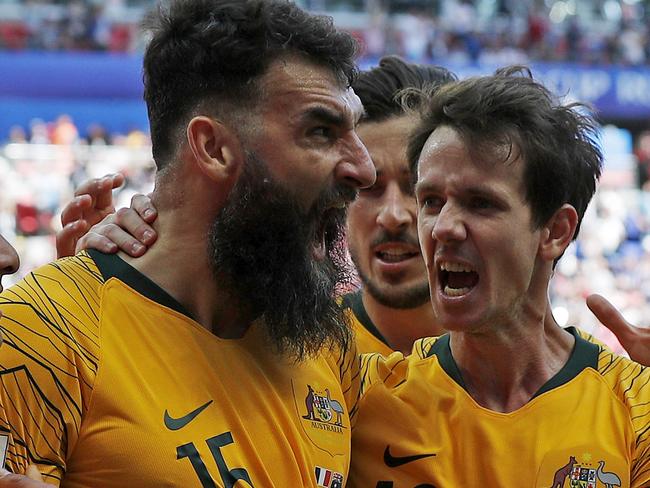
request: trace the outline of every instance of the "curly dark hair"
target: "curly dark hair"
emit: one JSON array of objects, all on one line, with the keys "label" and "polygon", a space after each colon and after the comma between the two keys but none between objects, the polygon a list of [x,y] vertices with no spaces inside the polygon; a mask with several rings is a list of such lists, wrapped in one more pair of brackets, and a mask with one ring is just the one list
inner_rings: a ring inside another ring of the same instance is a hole
[{"label": "curly dark hair", "polygon": [[144,96],[148,111],[154,158],[159,169],[165,166],[178,145],[183,123],[201,103],[204,110],[209,107],[213,114],[223,117],[252,110],[259,99],[258,81],[272,62],[284,56],[298,54],[317,64],[328,67],[348,87],[356,77],[355,57],[358,44],[349,34],[336,30],[330,17],[310,15],[288,0],[172,0],[152,11],[145,19],[144,26],[152,35],[144,56]]},{"label": "curly dark hair", "polygon": [[573,238],[577,236],[583,216],[592,197],[602,170],[603,155],[598,145],[599,127],[589,107],[581,103],[561,104],[551,92],[533,78],[529,69],[520,65],[498,70],[495,75],[470,78],[443,86],[427,99],[421,110],[421,121],[409,143],[408,156],[412,172],[415,176],[420,154],[430,134],[439,126],[449,126],[459,134],[473,155],[498,154],[498,148],[509,147],[506,161],[515,156],[521,156],[525,165],[524,174],[525,198],[531,207],[534,226],[539,229],[565,203],[571,204],[578,212],[578,223]]},{"label": "curly dark hair", "polygon": [[378,66],[367,71],[361,72],[353,85],[354,90],[361,100],[365,110],[362,122],[380,122],[395,116],[402,116],[405,112],[405,108],[399,96],[400,92],[405,89],[433,89],[445,83],[456,80],[456,76],[451,72],[443,67],[430,65],[422,65],[408,62],[397,56],[391,55],[381,58]]}]

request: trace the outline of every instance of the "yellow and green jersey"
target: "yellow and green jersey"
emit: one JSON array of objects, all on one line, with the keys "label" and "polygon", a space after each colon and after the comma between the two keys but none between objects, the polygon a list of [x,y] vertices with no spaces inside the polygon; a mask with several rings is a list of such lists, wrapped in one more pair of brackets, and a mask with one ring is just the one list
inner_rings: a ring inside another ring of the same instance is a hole
[{"label": "yellow and green jersey", "polygon": [[7,469],[23,473],[28,463],[36,463],[49,483],[71,487],[283,487],[342,487],[346,482],[350,457],[350,413],[358,396],[358,366],[357,354],[326,353],[299,363],[274,353],[260,325],[252,325],[243,339],[224,341],[197,324],[176,300],[121,259],[92,251],[46,265],[0,295],[1,327],[5,342],[0,349],[0,449],[4,438]]},{"label": "yellow and green jersey", "polygon": [[495,412],[478,405],[467,392],[449,346],[449,336],[417,341],[409,358],[397,352],[387,358],[376,355],[365,355],[362,361],[362,397],[354,420],[353,455],[349,486],[353,488],[433,488],[486,487],[585,488],[650,487],[650,370],[583,339],[575,329],[569,329],[576,338],[575,346],[568,362],[526,405],[510,413]]},{"label": "yellow and green jersey", "polygon": [[343,296],[341,306],[346,310],[353,330],[358,353],[379,353],[386,356],[392,353],[393,349],[388,345],[385,339],[376,327],[371,319],[368,315],[363,304],[361,290]]}]

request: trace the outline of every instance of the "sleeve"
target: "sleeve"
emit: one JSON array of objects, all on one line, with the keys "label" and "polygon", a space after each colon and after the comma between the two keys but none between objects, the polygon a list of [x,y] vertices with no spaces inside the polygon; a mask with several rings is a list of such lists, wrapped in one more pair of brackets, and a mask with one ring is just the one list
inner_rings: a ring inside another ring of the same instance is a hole
[{"label": "sleeve", "polygon": [[617,355],[606,349],[600,349],[598,361],[598,369],[603,378],[607,382],[617,398],[626,408],[631,427],[630,452],[631,467],[630,472],[630,488],[645,488],[650,486],[650,369],[623,357]]},{"label": "sleeve", "polygon": [[627,366],[621,378],[622,398],[630,413],[630,417],[635,434],[633,456],[631,469],[630,488],[644,488],[650,486],[650,370],[629,360],[625,359]]},{"label": "sleeve", "polygon": [[0,447],[5,444],[5,468],[16,473],[24,473],[28,464],[35,464],[43,475],[46,482],[58,485],[66,469],[66,460],[76,443],[83,415],[87,408],[98,363],[99,340],[97,311],[99,310],[98,287],[100,276],[92,270],[90,257],[79,255],[40,268],[0,295],[0,328],[4,341],[0,349]]}]

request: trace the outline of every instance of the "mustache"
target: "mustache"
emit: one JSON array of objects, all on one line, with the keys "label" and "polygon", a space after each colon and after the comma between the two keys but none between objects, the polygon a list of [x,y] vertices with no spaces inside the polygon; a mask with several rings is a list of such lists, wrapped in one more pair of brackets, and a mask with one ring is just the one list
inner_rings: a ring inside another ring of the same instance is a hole
[{"label": "mustache", "polygon": [[312,206],[311,213],[313,215],[319,215],[327,210],[337,206],[341,202],[345,202],[345,207],[340,209],[341,211],[345,212],[349,203],[355,200],[358,194],[358,190],[349,186],[341,184],[337,184],[332,186],[321,192],[321,193],[316,201]]},{"label": "mustache", "polygon": [[397,233],[391,233],[384,231],[382,233],[373,239],[371,243],[371,248],[382,244],[389,243],[402,243],[414,246],[419,249],[419,243],[418,239],[405,231]]}]

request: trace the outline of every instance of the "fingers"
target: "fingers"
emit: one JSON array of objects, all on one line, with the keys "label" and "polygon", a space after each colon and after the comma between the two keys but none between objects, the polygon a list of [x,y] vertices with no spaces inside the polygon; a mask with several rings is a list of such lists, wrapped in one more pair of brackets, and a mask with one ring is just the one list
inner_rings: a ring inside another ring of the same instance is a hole
[{"label": "fingers", "polygon": [[[5,469],[0,468],[0,488],[52,488],[53,485],[44,483],[40,474],[35,467],[31,466],[32,470],[28,467],[29,476],[11,473]],[[31,478],[32,475],[36,478]]]},{"label": "fingers", "polygon": [[89,194],[85,194],[77,196],[65,206],[61,214],[61,222],[63,227],[69,224],[82,219],[85,212],[92,208],[93,199]]},{"label": "fingers", "polygon": [[[98,224],[92,227],[90,231],[77,242],[77,251],[90,248],[99,250],[106,253],[114,253],[121,250],[133,257],[140,257],[146,250],[147,246],[155,241],[155,233],[133,209],[121,209],[115,214],[111,214]],[[138,240],[143,239],[144,243]],[[132,232],[137,236],[131,235]]]},{"label": "fingers", "polygon": [[118,173],[117,174],[109,175],[101,179],[100,184],[102,191],[97,194],[96,199],[95,206],[100,209],[105,208],[113,208],[112,190],[121,186],[124,182],[124,176]]},{"label": "fingers", "polygon": [[105,208],[112,207],[112,190],[121,186],[124,182],[124,175],[117,173],[111,175],[107,175],[101,178],[97,178],[86,181],[79,186],[75,192],[75,196],[88,195],[91,197],[95,208]]},{"label": "fingers", "polygon": [[56,235],[56,246],[57,258],[75,255],[77,241],[88,231],[88,223],[84,220],[75,220],[65,225]]},{"label": "fingers", "polygon": [[[151,245],[157,240],[157,234],[153,228],[147,222],[143,214],[146,214],[150,222],[154,221],[157,215],[155,209],[151,204],[150,199],[143,195],[138,195],[147,201],[141,201],[137,209],[133,208],[121,208],[115,214],[115,223],[125,232],[147,247]],[[131,201],[133,206],[134,200]]]},{"label": "fingers", "polygon": [[36,466],[30,464],[27,468],[25,473],[28,478],[32,480],[44,482],[44,481],[40,472]]},{"label": "fingers", "polygon": [[628,322],[624,319],[622,315],[610,302],[600,295],[594,294],[587,297],[586,302],[588,307],[601,323],[615,334],[620,339],[622,336],[624,338],[634,334],[635,328]]},{"label": "fingers", "polygon": [[141,216],[144,221],[148,223],[152,223],[157,217],[157,210],[153,205],[151,199],[148,195],[137,194],[132,197],[131,202],[131,209],[135,210],[137,214]]}]

